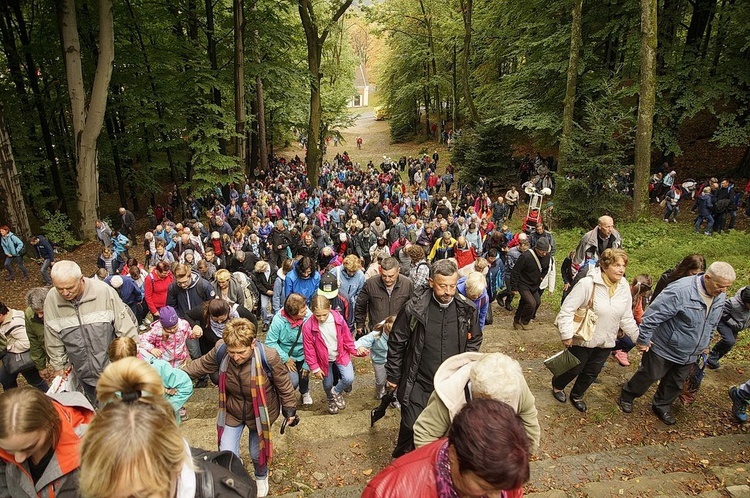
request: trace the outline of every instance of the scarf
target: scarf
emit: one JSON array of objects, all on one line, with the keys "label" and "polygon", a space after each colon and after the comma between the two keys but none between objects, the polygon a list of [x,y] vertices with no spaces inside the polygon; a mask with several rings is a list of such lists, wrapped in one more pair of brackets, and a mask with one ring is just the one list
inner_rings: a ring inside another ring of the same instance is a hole
[{"label": "scarf", "polygon": [[[273,451],[270,430],[271,422],[268,410],[268,402],[266,396],[265,385],[269,380],[265,370],[266,360],[262,345],[258,342],[257,347],[254,343],[252,356],[250,360],[250,386],[255,426],[259,439],[259,464],[262,468],[271,464]],[[230,358],[224,344],[220,348],[224,348],[224,354],[219,366],[219,410],[217,418],[217,428],[218,446],[220,444],[226,423],[226,375]]]},{"label": "scarf", "polygon": [[[449,445],[447,439],[438,453],[435,465],[435,473],[437,493],[437,498],[459,498],[459,496],[453,485],[452,479],[450,473],[451,468],[448,449]],[[503,491],[501,495],[502,498],[506,498],[507,494]]]},{"label": "scarf", "polygon": [[222,338],[224,330],[228,321],[234,318],[239,318],[239,315],[237,311],[237,306],[235,303],[230,310],[228,318],[226,322],[220,323],[216,321],[211,316],[209,319],[209,324],[213,333],[219,338]]},{"label": "scarf", "polygon": [[618,282],[612,282],[602,270],[601,274],[603,281],[605,284],[607,288],[608,292],[610,298],[614,296],[615,293],[618,286]]}]

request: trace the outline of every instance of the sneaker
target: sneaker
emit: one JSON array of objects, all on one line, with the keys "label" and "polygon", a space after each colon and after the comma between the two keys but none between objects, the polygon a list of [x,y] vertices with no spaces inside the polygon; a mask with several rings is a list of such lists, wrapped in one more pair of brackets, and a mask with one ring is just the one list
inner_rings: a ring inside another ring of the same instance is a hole
[{"label": "sneaker", "polygon": [[676,217],[675,219],[670,220],[674,223],[677,223]]},{"label": "sneaker", "polygon": [[732,402],[732,411],[733,415],[738,422],[742,423],[746,423],[748,418],[747,415],[747,402],[743,399],[740,396],[737,386],[732,386],[729,390],[728,394]]},{"label": "sneaker", "polygon": [[181,421],[184,421],[189,419],[189,415],[187,413],[185,408],[183,407],[179,409],[179,414]]},{"label": "sneaker", "polygon": [[337,414],[339,413],[339,409],[336,403],[333,399],[329,399],[328,402],[328,410],[329,414]]},{"label": "sneaker", "polygon": [[395,400],[390,403],[390,406],[395,409],[400,410],[401,406],[398,400]]},{"label": "sneaker", "polygon": [[710,369],[714,370],[719,368],[720,364],[718,360],[710,355],[709,355],[706,360],[706,366]]},{"label": "sneaker", "polygon": [[342,410],[346,408],[346,403],[344,399],[342,394],[336,394],[335,391],[332,395],[334,401],[339,410]]},{"label": "sneaker", "polygon": [[670,221],[667,219],[663,219],[664,222],[667,223]]},{"label": "sneaker", "polygon": [[313,400],[310,393],[308,392],[302,394],[302,404],[308,406],[313,404]]},{"label": "sneaker", "polygon": [[628,354],[622,350],[618,350],[613,352],[613,355],[620,365],[625,367],[630,366],[629,357],[628,359]]},{"label": "sneaker", "polygon": [[269,490],[268,478],[266,477],[262,478],[256,477],[257,497],[267,497]]},{"label": "sneaker", "polygon": [[143,332],[147,330],[149,328],[144,324],[142,324],[138,326],[138,330],[139,332]]}]

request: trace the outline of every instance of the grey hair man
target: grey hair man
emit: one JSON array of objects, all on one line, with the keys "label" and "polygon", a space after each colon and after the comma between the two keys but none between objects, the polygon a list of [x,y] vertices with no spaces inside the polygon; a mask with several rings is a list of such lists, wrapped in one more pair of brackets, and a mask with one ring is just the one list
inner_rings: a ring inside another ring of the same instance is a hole
[{"label": "grey hair man", "polygon": [[644,314],[636,347],[644,353],[638,370],[622,389],[618,404],[625,413],[632,412],[634,399],[643,395],[655,381],[660,382],[652,402],[652,410],[666,425],[677,423],[671,408],[681,391],[683,384],[688,375],[692,364],[696,362],[701,352],[707,353],[712,336],[721,318],[726,298],[726,292],[737,278],[732,266],[724,262],[713,262],[704,274],[680,279],[667,286],[651,304]]}]

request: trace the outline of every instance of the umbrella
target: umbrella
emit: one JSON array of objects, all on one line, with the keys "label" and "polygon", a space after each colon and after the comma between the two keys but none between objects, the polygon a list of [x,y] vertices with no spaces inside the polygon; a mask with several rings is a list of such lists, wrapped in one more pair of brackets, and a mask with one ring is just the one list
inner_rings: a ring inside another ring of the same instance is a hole
[{"label": "umbrella", "polygon": [[375,423],[382,418],[383,418],[390,403],[395,400],[395,391],[392,389],[387,389],[381,399],[380,405],[371,411],[370,414],[371,427],[374,427]]}]

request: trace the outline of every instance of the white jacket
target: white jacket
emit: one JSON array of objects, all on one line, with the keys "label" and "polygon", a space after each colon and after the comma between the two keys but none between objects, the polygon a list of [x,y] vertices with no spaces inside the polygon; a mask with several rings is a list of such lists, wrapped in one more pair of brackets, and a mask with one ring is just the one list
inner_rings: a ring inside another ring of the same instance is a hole
[{"label": "white jacket", "polygon": [[614,348],[618,332],[621,328],[635,343],[639,334],[639,330],[632,313],[632,298],[628,282],[623,278],[619,281],[614,295],[610,298],[608,289],[602,278],[600,267],[590,270],[589,274],[575,285],[563,303],[555,321],[560,333],[562,340],[572,339],[579,324],[573,321],[574,314],[578,308],[587,306],[593,289],[595,290],[594,299],[594,310],[599,317],[591,341],[574,340],[575,345],[590,348]]}]

